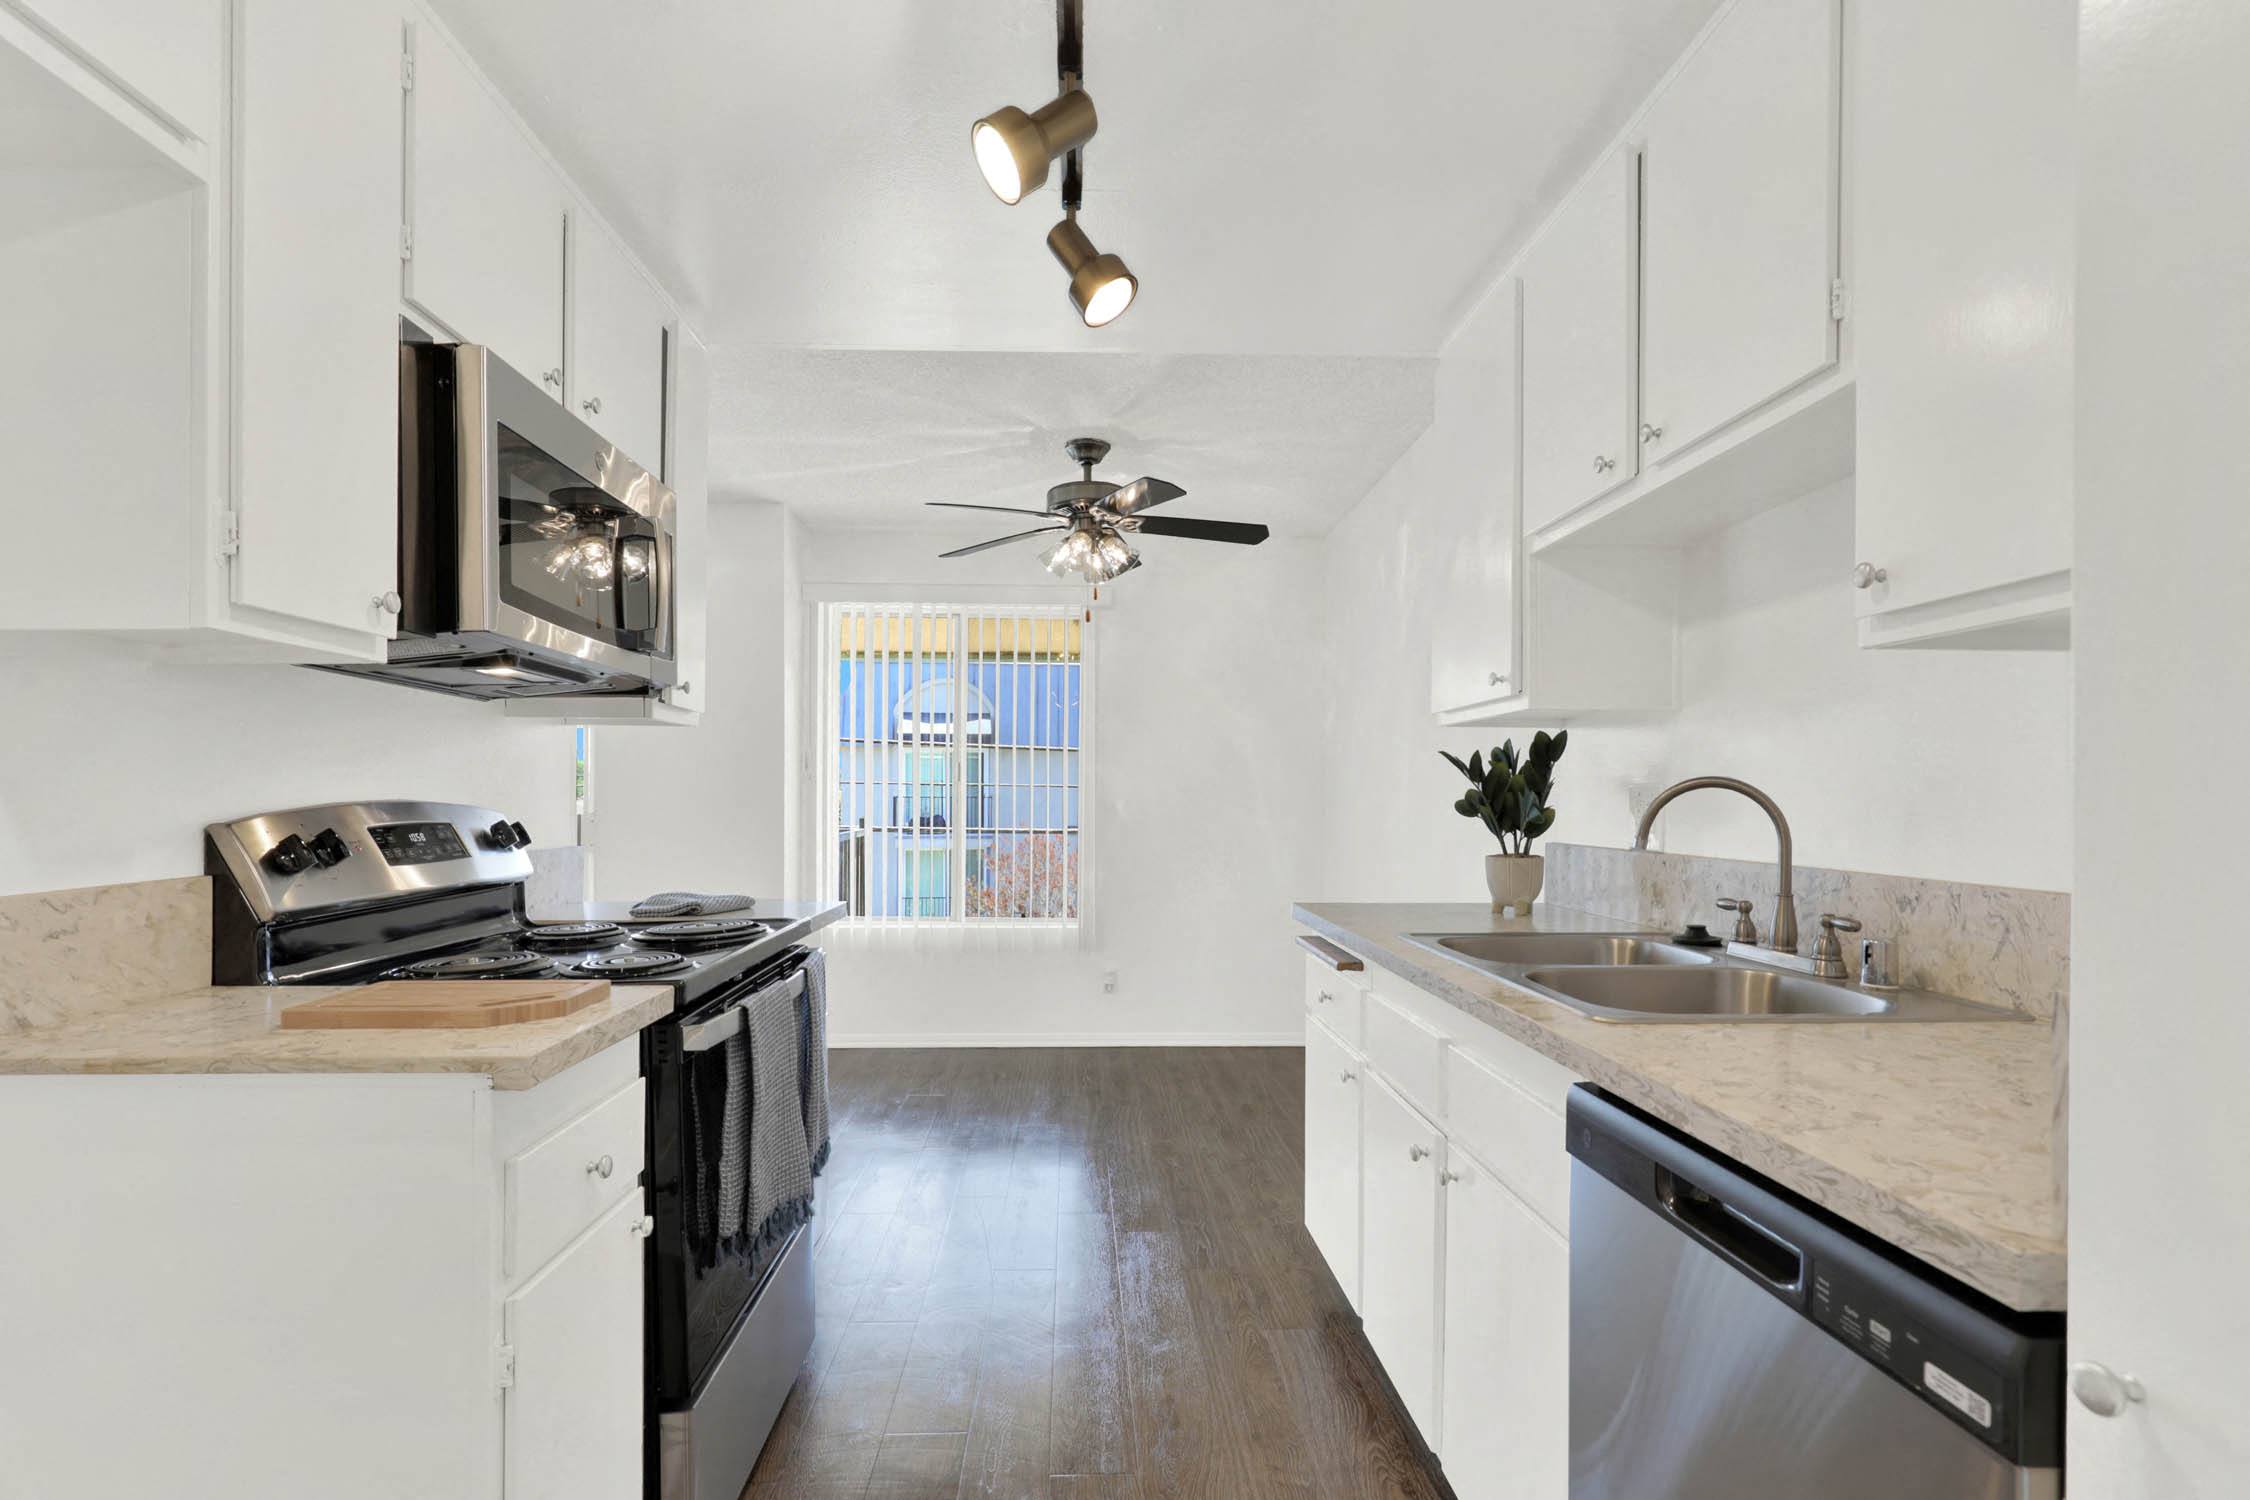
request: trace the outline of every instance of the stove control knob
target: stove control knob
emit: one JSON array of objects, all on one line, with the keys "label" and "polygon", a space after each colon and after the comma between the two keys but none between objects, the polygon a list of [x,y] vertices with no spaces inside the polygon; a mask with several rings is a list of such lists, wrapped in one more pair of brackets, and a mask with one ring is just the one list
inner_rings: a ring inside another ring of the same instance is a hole
[{"label": "stove control knob", "polygon": [[531,837],[524,824],[519,821],[513,821],[510,825],[517,847],[527,847],[531,842]]},{"label": "stove control knob", "polygon": [[498,850],[508,850],[517,846],[516,828],[506,819],[500,819],[491,824],[484,832],[484,840],[489,847]]},{"label": "stove control knob", "polygon": [[323,830],[310,841],[309,850],[314,860],[323,867],[332,867],[349,858],[351,852],[348,846],[333,828]]},{"label": "stove control knob", "polygon": [[283,875],[293,875],[311,868],[318,860],[301,836],[291,833],[266,852],[261,861],[270,870]]}]

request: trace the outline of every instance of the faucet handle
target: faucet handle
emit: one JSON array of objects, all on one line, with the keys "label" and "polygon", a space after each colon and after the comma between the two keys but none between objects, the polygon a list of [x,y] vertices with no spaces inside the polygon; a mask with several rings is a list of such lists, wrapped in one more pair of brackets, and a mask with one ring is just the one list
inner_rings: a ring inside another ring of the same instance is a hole
[{"label": "faucet handle", "polygon": [[1733,942],[1755,945],[1759,940],[1751,902],[1743,898],[1723,897],[1716,901],[1716,908],[1736,913],[1737,918],[1732,937]]},{"label": "faucet handle", "polygon": [[1819,920],[1820,931],[1813,954],[1814,972],[1817,977],[1843,978],[1846,972],[1838,932],[1860,932],[1862,924],[1856,919],[1824,913]]}]

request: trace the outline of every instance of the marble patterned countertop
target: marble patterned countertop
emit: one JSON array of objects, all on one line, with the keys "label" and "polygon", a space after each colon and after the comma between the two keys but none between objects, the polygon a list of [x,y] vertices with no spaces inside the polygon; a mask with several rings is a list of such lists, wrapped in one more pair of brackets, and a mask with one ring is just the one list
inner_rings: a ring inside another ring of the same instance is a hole
[{"label": "marble patterned countertop", "polygon": [[1952,1023],[1638,1024],[1596,1021],[1531,991],[1407,943],[1409,932],[1632,931],[1633,923],[1542,905],[1528,918],[1505,918],[1475,904],[1304,903],[1294,908],[1296,921],[1766,1175],[1841,1217],[2020,1311],[2061,1309],[2066,1297],[2065,1216],[2055,1168],[2055,1083],[2050,1026],[2038,1020]]},{"label": "marble patterned countertop", "polygon": [[667,985],[615,985],[607,1003],[556,1019],[482,1028],[280,1030],[277,1013],[285,1006],[339,992],[335,986],[203,987],[44,1027],[0,1036],[0,1074],[487,1073],[498,1090],[528,1089],[624,1039],[671,1012],[673,994]]}]

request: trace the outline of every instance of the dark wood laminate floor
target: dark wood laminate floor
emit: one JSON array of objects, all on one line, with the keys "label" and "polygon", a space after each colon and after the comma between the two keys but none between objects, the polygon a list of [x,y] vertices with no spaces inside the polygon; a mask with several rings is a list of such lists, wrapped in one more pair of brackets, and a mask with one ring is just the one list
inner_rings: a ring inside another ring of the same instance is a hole
[{"label": "dark wood laminate floor", "polygon": [[1443,1500],[1414,1435],[1397,1413],[1351,1314],[1302,1228],[1302,1054],[1296,1048],[841,1051],[831,1058],[835,1154],[821,1183],[816,1235],[820,1335],[746,1492],[746,1500],[875,1496],[885,1500],[1225,1500]]}]

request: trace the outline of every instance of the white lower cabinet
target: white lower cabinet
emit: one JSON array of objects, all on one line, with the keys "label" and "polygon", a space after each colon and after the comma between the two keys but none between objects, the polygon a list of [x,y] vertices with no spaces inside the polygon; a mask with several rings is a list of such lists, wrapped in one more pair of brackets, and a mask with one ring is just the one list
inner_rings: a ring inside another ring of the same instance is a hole
[{"label": "white lower cabinet", "polygon": [[1441,1395],[1442,1456],[1448,1480],[1461,1500],[1564,1500],[1568,1488],[1568,1244],[1487,1167],[1449,1141],[1445,1174]]},{"label": "white lower cabinet", "polygon": [[564,1496],[607,1497],[638,1495],[642,1484],[643,1197],[635,1191],[503,1303],[503,1337],[513,1365],[504,1399],[504,1494],[511,1500],[549,1500]]},{"label": "white lower cabinet", "polygon": [[1569,1165],[1561,1110],[1576,1077],[1561,1065],[1385,972],[1372,974],[1365,998],[1364,1050],[1347,1046],[1316,1016],[1306,1027],[1305,1216],[1309,1233],[1359,1311],[1368,1344],[1460,1500],[1566,1500],[1568,1485]]},{"label": "white lower cabinet", "polygon": [[1437,1371],[1440,1132],[1380,1077],[1369,1078],[1363,1093],[1362,1184],[1364,1199],[1361,1313],[1365,1334],[1408,1412],[1432,1448],[1440,1448]]},{"label": "white lower cabinet", "polygon": [[1305,1156],[1304,1217],[1308,1232],[1355,1311],[1361,1307],[1361,1179],[1360,1142],[1363,1061],[1320,1023],[1307,1021],[1305,1051]]}]

